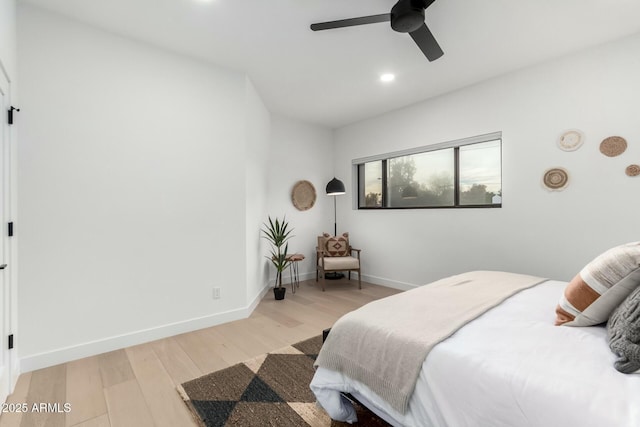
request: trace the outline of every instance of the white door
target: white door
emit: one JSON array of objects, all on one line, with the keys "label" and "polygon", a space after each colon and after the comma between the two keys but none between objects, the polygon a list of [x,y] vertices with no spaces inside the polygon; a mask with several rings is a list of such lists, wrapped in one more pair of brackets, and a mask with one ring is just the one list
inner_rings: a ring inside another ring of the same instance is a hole
[{"label": "white door", "polygon": [[[7,112],[10,107],[9,90],[9,82],[0,65],[0,265],[7,263],[8,242],[6,218],[8,214],[7,205],[10,201],[7,172],[9,156],[9,126],[7,122]],[[8,336],[10,332],[11,316],[11,291],[8,265],[5,269],[0,269],[0,390],[0,402],[5,402],[7,396],[10,392],[12,384],[10,352],[8,348]]]}]

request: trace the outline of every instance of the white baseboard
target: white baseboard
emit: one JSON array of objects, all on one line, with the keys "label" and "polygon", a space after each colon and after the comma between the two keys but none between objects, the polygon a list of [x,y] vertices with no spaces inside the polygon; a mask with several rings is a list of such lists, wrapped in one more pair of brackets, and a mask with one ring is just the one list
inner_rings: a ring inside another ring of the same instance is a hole
[{"label": "white baseboard", "polygon": [[405,290],[403,291],[414,289],[418,287],[417,285],[404,282],[397,281],[385,278],[363,274],[362,280],[369,283],[383,286],[401,290]]},{"label": "white baseboard", "polygon": [[[19,359],[18,364],[20,372],[27,372],[91,356],[185,333],[229,322],[246,318],[250,316],[266,293],[274,284],[274,279],[270,279],[267,286],[257,293],[251,302],[245,307],[152,328],[84,343],[24,357]],[[409,290],[417,287],[416,285],[368,275],[363,275],[362,280],[369,283],[401,290]],[[315,271],[299,274],[299,280],[315,279]],[[287,277],[283,284],[290,284]]]},{"label": "white baseboard", "polygon": [[[420,285],[397,281],[385,278],[362,274],[362,280],[369,283],[383,286],[406,291],[406,290],[410,290],[418,287]],[[299,281],[306,280],[315,279],[316,275],[315,270],[310,272],[302,273],[299,274]],[[288,285],[291,279],[287,276],[283,276],[283,285]],[[269,282],[270,287],[275,285],[275,278],[271,278]],[[358,273],[354,273],[356,278]]]},{"label": "white baseboard", "polygon": [[[314,279],[315,277],[315,271],[311,271],[313,272],[299,273],[299,280],[301,281],[305,280]],[[289,275],[285,274],[283,276],[283,287],[284,285],[288,285],[291,283],[291,279]],[[271,277],[268,282],[271,287],[275,286],[275,277]]]},{"label": "white baseboard", "polygon": [[262,288],[262,289],[254,298],[252,302],[247,306],[248,313],[246,317],[248,317],[255,309],[266,294],[270,288],[268,284]]},{"label": "white baseboard", "polygon": [[254,298],[250,304],[245,307],[165,325],[135,332],[84,343],[21,358],[18,362],[22,373],[27,372],[95,355],[181,334],[245,318],[251,314],[270,287],[265,286]]},{"label": "white baseboard", "polygon": [[[403,282],[393,280],[385,278],[362,274],[362,280],[369,283],[383,286],[401,290],[410,290],[419,287],[419,285]],[[315,279],[316,275],[315,270],[310,272],[302,273],[299,276],[299,280],[308,280]],[[290,284],[288,277],[287,280],[283,280],[283,284]],[[270,281],[270,285],[273,286],[275,278]],[[356,278],[357,278],[357,273],[354,273]]]}]

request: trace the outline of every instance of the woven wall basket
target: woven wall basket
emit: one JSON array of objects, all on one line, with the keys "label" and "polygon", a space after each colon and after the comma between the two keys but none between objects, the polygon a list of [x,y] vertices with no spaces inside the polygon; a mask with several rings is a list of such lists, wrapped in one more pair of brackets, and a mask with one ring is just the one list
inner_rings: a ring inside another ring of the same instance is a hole
[{"label": "woven wall basket", "polygon": [[584,141],[584,134],[580,131],[575,129],[571,129],[566,131],[559,136],[557,143],[559,148],[564,151],[575,151],[583,145]]},{"label": "woven wall basket", "polygon": [[297,209],[301,211],[305,211],[310,209],[314,206],[316,199],[316,192],[314,187],[312,183],[305,180],[301,180],[296,183],[293,188],[292,193],[292,203]]},{"label": "woven wall basket", "polygon": [[569,175],[567,171],[563,168],[559,167],[555,167],[547,170],[544,174],[542,180],[542,184],[547,190],[552,191],[561,191],[567,187],[569,183]]},{"label": "woven wall basket", "polygon": [[626,175],[633,177],[640,175],[640,165],[634,164],[630,164],[625,170]]},{"label": "woven wall basket", "polygon": [[611,136],[603,140],[600,145],[600,149],[601,153],[609,157],[613,157],[617,156],[621,154],[625,151],[627,147],[627,143],[625,139],[621,137],[617,136]]}]

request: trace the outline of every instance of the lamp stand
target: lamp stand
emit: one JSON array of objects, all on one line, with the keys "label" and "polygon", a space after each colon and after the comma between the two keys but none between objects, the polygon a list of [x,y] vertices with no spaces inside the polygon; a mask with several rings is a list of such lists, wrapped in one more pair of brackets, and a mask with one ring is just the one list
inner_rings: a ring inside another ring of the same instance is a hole
[{"label": "lamp stand", "polygon": [[336,197],[335,195],[333,196],[334,200],[334,236],[337,236],[337,214],[336,201]]},{"label": "lamp stand", "polygon": [[[325,279],[330,280],[338,280],[344,277],[344,274],[339,272],[327,272],[329,273],[325,273]],[[336,201],[336,197],[335,195],[333,196],[334,200],[334,236],[337,236],[337,216]]]}]

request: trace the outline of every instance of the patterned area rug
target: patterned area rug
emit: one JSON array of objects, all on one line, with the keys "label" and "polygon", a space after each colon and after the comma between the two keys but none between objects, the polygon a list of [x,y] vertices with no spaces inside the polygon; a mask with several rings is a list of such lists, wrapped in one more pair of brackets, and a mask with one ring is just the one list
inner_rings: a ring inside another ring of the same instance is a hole
[{"label": "patterned area rug", "polygon": [[[177,388],[200,426],[211,427],[234,426],[252,427],[275,426],[279,427],[324,426],[348,426],[349,424],[332,421],[328,416],[315,402],[315,397],[308,387],[314,373],[313,364],[322,344],[322,337],[318,336],[271,353],[265,354],[250,360],[187,382]],[[359,421],[352,426],[390,426],[363,406],[356,405]]]}]

